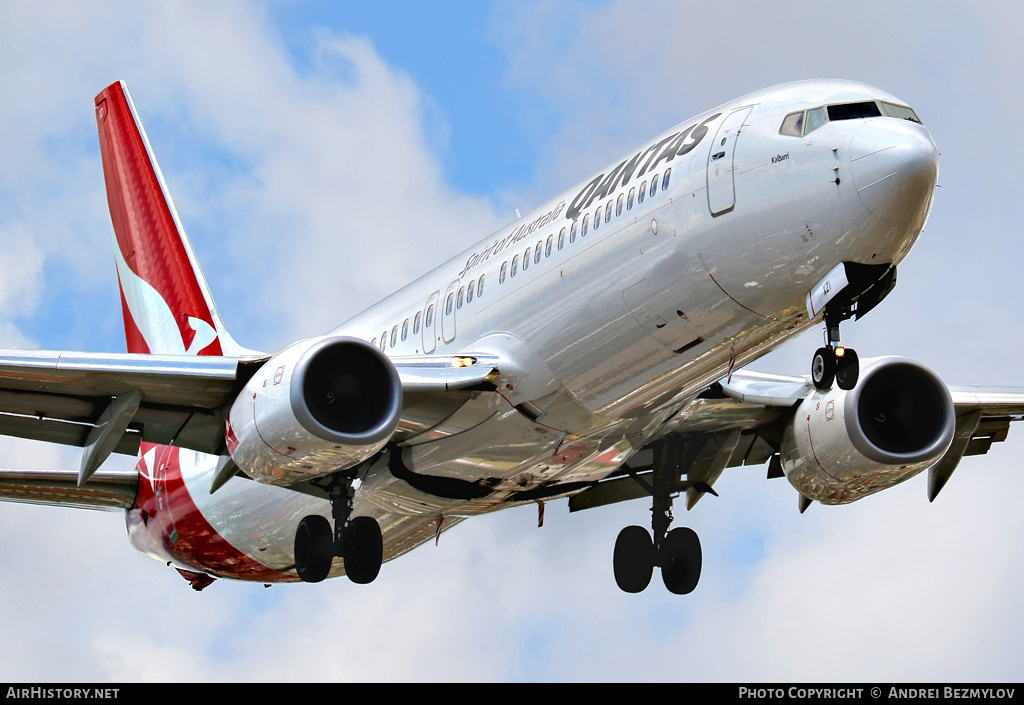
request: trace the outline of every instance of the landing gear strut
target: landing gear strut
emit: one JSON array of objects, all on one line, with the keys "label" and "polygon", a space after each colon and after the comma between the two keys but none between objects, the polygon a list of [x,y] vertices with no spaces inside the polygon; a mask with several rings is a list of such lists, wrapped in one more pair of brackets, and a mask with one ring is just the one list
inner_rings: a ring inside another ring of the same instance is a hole
[{"label": "landing gear strut", "polygon": [[312,482],[327,492],[331,502],[334,528],[328,519],[319,515],[308,515],[300,521],[295,535],[294,552],[297,573],[304,582],[319,582],[325,579],[330,571],[333,557],[342,557],[347,575],[354,583],[365,584],[372,582],[378,575],[383,559],[383,544],[381,531],[376,519],[364,516],[351,518],[354,492],[352,476],[336,474]]},{"label": "landing gear strut", "polygon": [[649,585],[655,567],[661,568],[663,581],[667,589],[674,594],[688,594],[694,590],[699,580],[702,566],[702,551],[697,533],[688,528],[668,529],[673,519],[671,510],[674,493],[699,483],[679,482],[678,469],[679,443],[663,441],[654,445],[653,486],[634,476],[652,495],[652,523],[653,535],[644,527],[635,525],[624,528],[618,535],[613,556],[613,567],[616,584],[625,592],[640,593]]},{"label": "landing gear strut", "polygon": [[851,316],[848,312],[833,315],[826,309],[825,319],[826,329],[826,345],[818,349],[813,356],[811,368],[812,381],[817,389],[824,391],[831,389],[834,380],[842,390],[850,390],[856,386],[859,376],[859,359],[857,354],[852,348],[845,348],[839,344],[840,339],[839,326],[840,322]]}]

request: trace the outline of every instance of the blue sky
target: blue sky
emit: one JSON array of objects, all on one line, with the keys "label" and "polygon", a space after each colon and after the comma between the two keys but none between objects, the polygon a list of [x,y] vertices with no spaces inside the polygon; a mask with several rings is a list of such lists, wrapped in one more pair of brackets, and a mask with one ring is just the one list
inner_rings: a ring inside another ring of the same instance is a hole
[{"label": "blue sky", "polygon": [[[832,77],[864,80],[905,99],[926,121],[942,151],[939,193],[929,226],[902,267],[896,291],[871,316],[843,328],[844,340],[864,356],[899,353],[925,361],[951,383],[1024,384],[1016,352],[1020,347],[1018,168],[1024,157],[1006,117],[1022,114],[1020,9],[991,1],[935,12],[933,3],[775,3],[611,2],[382,3],[0,2],[0,85],[8,98],[0,116],[0,333],[8,346],[117,351],[124,343],[91,98],[114,79],[126,80],[219,306],[239,343],[268,350],[327,330],[526,211],[674,123],[757,88],[800,78]],[[549,504],[543,530],[530,509],[476,518],[386,567],[369,589],[336,580],[319,586],[262,587],[219,582],[197,595],[171,570],[129,548],[118,514],[0,505],[0,676],[9,681],[140,680],[808,680],[1021,680],[1023,521],[1015,499],[1023,448],[1015,428],[987,457],[967,459],[937,501],[928,505],[923,477],[850,506],[796,512],[796,494],[784,480],[764,481],[762,467],[729,471],[715,486],[721,494],[676,517],[702,534],[706,572],[697,593],[681,600],[654,586],[639,597],[618,593],[611,576],[611,547],[622,525],[647,522],[650,508],[638,501],[569,515],[563,502]],[[77,467],[77,452],[3,439],[4,463],[11,467]],[[820,336],[817,331],[757,361],[756,369],[802,375]]]},{"label": "blue sky", "polygon": [[[309,71],[311,67],[310,46],[317,32],[330,31],[371,37],[378,55],[393,66],[399,67],[415,81],[429,104],[425,112],[427,131],[442,160],[447,180],[464,192],[486,195],[529,179],[535,167],[538,142],[533,138],[537,131],[551,130],[550,123],[556,118],[550,109],[534,100],[523,101],[521,91],[502,78],[508,73],[509,61],[498,42],[502,35],[502,10],[512,10],[490,2],[447,2],[433,3],[397,3],[386,11],[376,4],[319,2],[275,4],[269,9],[295,64]],[[486,144],[488,151],[481,153],[480,146]]]}]

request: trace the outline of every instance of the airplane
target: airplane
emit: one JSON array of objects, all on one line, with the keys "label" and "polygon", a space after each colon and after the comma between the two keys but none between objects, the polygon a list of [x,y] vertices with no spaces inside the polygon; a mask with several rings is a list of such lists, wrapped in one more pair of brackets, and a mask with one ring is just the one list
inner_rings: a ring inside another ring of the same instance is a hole
[{"label": "airplane", "polygon": [[[344,575],[359,585],[374,582],[382,566],[475,515],[529,505],[567,498],[570,512],[645,498],[651,503],[651,524],[624,527],[612,550],[612,573],[619,588],[632,594],[646,590],[657,567],[669,592],[688,595],[699,583],[703,560],[700,539],[692,529],[672,526],[675,499],[691,510],[728,468],[767,464],[766,477],[788,479],[804,512],[811,503],[846,505],[928,471],[928,498],[934,500],[964,456],[984,453],[1024,416],[1024,388],[949,386],[928,366],[901,356],[861,357],[841,344],[840,324],[867,315],[894,289],[898,266],[926,226],[936,186],[939,153],[927,128],[909,104],[872,86],[845,80],[806,80],[760,90],[707,111],[655,137],[339,326],[270,354],[242,347],[228,334],[126,87],[117,81],[97,95],[95,105],[128,353],[0,350],[0,433],[83,448],[79,470],[0,470],[0,500],[124,511],[129,539],[134,548],[173,567],[198,591],[220,578],[263,583],[316,582]],[[824,332],[806,376],[772,375],[744,370],[748,364],[816,325]],[[131,473],[102,467],[112,452],[138,456]]]}]

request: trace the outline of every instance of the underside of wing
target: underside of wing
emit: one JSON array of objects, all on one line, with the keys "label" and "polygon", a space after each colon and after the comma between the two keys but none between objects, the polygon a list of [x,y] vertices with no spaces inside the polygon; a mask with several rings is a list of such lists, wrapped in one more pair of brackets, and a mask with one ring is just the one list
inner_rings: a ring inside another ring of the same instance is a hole
[{"label": "underside of wing", "polygon": [[104,353],[73,353],[31,350],[0,350],[0,434],[85,447],[115,400],[136,392],[139,396],[138,407],[127,417],[123,430],[110,439],[112,452],[136,454],[140,442],[169,443],[209,453],[221,453],[224,446],[223,407],[232,401],[238,390],[264,359]]},{"label": "underside of wing", "polygon": [[1024,419],[1024,388],[998,388],[967,386],[949,386],[956,415],[955,437],[949,449],[939,461],[929,469],[928,498],[933,502],[964,456],[986,454],[994,443],[1004,441],[1007,437],[1010,423]]},{"label": "underside of wing", "polygon": [[[767,478],[784,477],[779,451],[787,426],[793,425],[797,407],[815,391],[808,377],[786,377],[741,371],[711,386],[667,421],[651,443],[633,455],[622,468],[601,482],[593,484],[571,498],[570,511],[578,510],[651,495],[659,442],[669,441],[676,456],[669,463],[680,476],[676,488],[687,495],[687,508],[691,508],[705,493],[714,493],[713,484],[726,468],[768,463]],[[1024,388],[999,388],[948,386],[954,414],[952,442],[929,466],[928,497],[933,501],[964,457],[987,453],[993,444],[1005,440],[1012,422],[1024,419]],[[802,511],[811,501],[802,496],[800,506]]]}]

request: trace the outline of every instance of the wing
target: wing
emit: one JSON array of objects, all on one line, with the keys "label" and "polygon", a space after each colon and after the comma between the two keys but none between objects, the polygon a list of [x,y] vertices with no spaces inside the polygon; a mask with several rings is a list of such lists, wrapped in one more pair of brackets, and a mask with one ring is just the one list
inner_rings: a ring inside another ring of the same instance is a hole
[{"label": "wing", "polygon": [[[79,472],[0,470],[0,499],[83,506],[121,507],[135,489],[125,490],[123,481],[95,473],[111,452],[136,455],[142,441],[179,446],[211,454],[226,454],[224,419],[239,390],[269,357],[242,357],[93,353],[0,349],[0,434],[85,448]],[[498,359],[485,355],[396,358],[405,401],[397,435],[409,437],[436,427],[474,396],[494,387],[486,381],[493,371]],[[110,482],[122,489],[112,493]]]},{"label": "wing", "polygon": [[[783,477],[778,451],[783,427],[796,407],[814,388],[808,377],[790,377],[737,370],[730,378],[716,383],[689,403],[666,423],[654,441],[671,436],[681,441],[681,465],[686,468],[686,480],[680,483],[680,489],[686,492],[688,510],[705,494],[714,492],[712,485],[726,468],[768,463],[767,478]],[[1011,422],[1024,419],[1024,388],[998,387],[949,386],[956,416],[954,440],[948,450],[929,470],[928,498],[933,501],[964,457],[987,453],[992,444],[1006,439]],[[633,455],[620,470],[570,498],[570,512],[648,496],[654,463],[653,442]]]},{"label": "wing", "polygon": [[[172,443],[208,453],[219,453],[224,445],[222,408],[233,400],[241,386],[262,363],[264,359],[134,354],[74,353],[30,350],[0,350],[0,434],[85,447],[106,429],[106,439],[112,452],[136,455],[141,440],[156,443]],[[115,408],[116,402],[136,395],[140,398],[132,413],[105,413]]]}]

